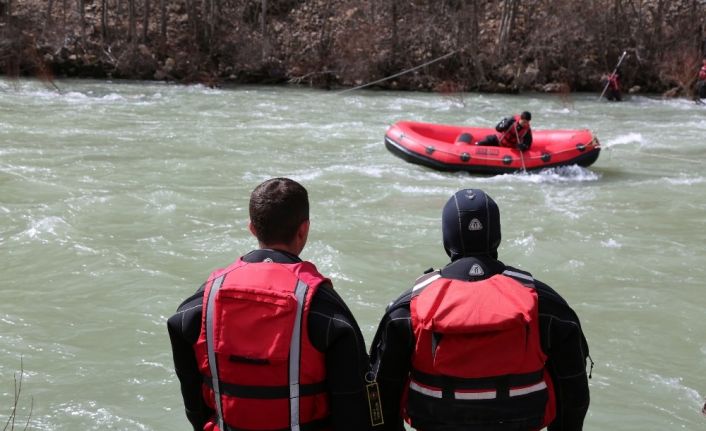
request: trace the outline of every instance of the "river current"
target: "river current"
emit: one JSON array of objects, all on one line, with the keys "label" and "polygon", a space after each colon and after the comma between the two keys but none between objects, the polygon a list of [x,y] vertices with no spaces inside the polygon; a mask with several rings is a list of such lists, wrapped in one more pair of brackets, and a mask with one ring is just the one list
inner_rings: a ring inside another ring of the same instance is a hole
[{"label": "river current", "polygon": [[[482,188],[500,204],[502,223],[501,261],[528,271],[560,292],[579,314],[595,365],[590,383],[592,400],[584,430],[704,430],[706,419],[700,412],[706,397],[706,108],[686,101],[636,95],[621,103],[599,102],[594,94],[516,96],[473,94],[447,96],[427,93],[358,91],[345,93],[282,87],[238,87],[219,89],[151,83],[87,81],[57,81],[61,93],[37,80],[0,81],[0,427],[13,411],[15,381],[22,377],[15,429],[23,429],[29,415],[30,430],[189,430],[174,370],[165,322],[183,299],[191,295],[214,268],[222,267],[257,245],[247,230],[248,193],[265,178],[288,175],[310,190],[312,231],[302,257],[316,263],[353,310],[369,345],[385,306],[426,269],[446,264],[440,229],[441,206],[459,188]],[[474,176],[463,173],[443,173],[407,163],[387,152],[382,141],[387,126],[401,120],[492,126],[502,117],[525,110],[533,112],[533,129],[590,128],[604,146],[598,161],[589,168],[570,167],[528,175]]]}]

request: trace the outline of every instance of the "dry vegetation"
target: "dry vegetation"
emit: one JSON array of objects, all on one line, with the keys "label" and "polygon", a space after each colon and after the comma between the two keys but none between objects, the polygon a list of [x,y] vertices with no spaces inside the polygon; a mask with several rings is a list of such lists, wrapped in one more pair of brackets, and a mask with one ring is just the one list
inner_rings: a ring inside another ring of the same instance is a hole
[{"label": "dry vegetation", "polygon": [[290,81],[323,87],[354,86],[392,75],[452,52],[447,59],[376,85],[382,88],[501,91],[594,91],[600,88],[600,75],[612,69],[624,49],[630,54],[621,68],[624,83],[650,92],[671,90],[676,94],[685,94],[692,87],[704,48],[706,13],[706,2],[695,0],[501,0],[0,0],[0,71],[10,75],[38,75],[47,79],[53,75],[172,80],[216,85],[223,82],[277,83]]},{"label": "dry vegetation", "polygon": [[22,365],[20,366],[19,378],[17,374],[14,375],[14,382],[13,401],[10,409],[10,413],[3,427],[2,431],[13,431],[17,429],[21,426],[23,431],[29,430],[33,406],[33,397],[30,401],[29,411],[24,421],[22,421],[17,417],[20,400],[22,393],[22,387],[24,372]]}]

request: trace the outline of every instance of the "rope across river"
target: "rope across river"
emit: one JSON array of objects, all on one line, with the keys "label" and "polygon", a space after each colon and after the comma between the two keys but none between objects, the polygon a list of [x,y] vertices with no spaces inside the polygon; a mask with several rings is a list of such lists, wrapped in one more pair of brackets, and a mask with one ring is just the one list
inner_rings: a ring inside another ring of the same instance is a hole
[{"label": "rope across river", "polygon": [[395,78],[416,70],[427,66],[447,58],[459,52],[459,50],[455,50],[451,52],[422,64],[406,70],[366,84],[343,90],[336,94],[341,94],[364,88],[370,86],[383,82],[387,80]]}]

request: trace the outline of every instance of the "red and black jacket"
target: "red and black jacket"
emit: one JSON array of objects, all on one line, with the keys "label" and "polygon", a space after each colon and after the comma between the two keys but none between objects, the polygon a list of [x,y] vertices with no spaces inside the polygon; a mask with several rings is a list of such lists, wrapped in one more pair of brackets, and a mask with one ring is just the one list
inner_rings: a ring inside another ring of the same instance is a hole
[{"label": "red and black jacket", "polygon": [[513,148],[517,148],[521,146],[524,151],[530,148],[532,141],[531,129],[529,123],[523,127],[520,123],[520,116],[516,114],[513,118],[514,120],[509,127],[501,127],[502,121],[496,128],[497,131],[502,133],[499,140],[499,145],[503,147]]}]

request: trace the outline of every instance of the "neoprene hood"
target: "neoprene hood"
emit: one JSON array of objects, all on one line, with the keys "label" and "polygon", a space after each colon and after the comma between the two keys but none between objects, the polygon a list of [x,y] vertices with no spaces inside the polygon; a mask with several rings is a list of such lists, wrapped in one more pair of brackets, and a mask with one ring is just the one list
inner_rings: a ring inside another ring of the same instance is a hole
[{"label": "neoprene hood", "polygon": [[455,193],[446,203],[442,212],[442,231],[444,248],[452,261],[468,256],[487,255],[497,259],[497,249],[500,243],[501,235],[499,208],[493,199],[480,189],[464,189]]}]

